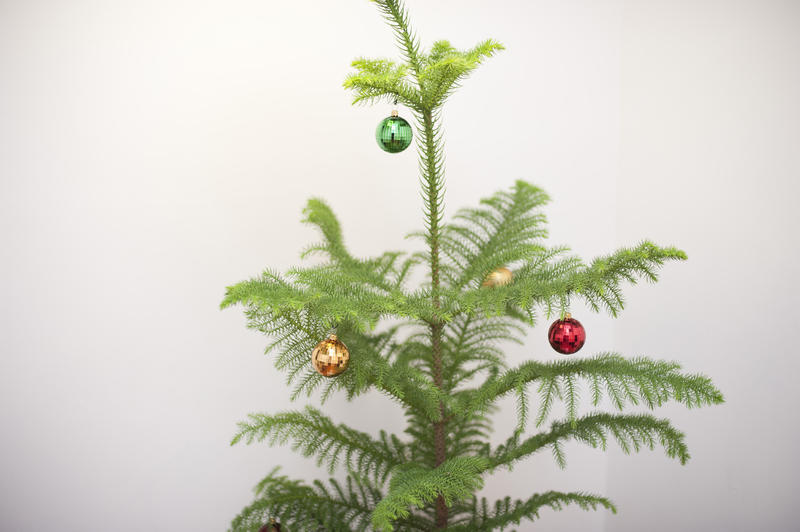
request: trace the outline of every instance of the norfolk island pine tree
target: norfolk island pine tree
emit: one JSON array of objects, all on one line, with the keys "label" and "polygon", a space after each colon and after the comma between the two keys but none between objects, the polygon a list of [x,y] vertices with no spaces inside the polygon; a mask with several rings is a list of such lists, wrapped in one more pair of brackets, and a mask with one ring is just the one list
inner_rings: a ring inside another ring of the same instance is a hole
[{"label": "norfolk island pine tree", "polygon": [[[444,180],[441,109],[450,94],[485,60],[504,48],[491,39],[463,52],[440,40],[424,51],[400,0],[373,0],[395,34],[403,60],[357,58],[343,85],[354,93],[354,104],[396,100],[414,112],[425,229],[412,235],[424,241],[424,253],[388,252],[373,258],[357,258],[346,248],[337,217],[324,201],[311,198],[304,211],[304,222],[317,226],[323,240],[303,253],[322,258],[312,265],[294,268],[283,274],[271,270],[228,288],[221,306],[242,305],[249,325],[271,337],[267,352],[275,353],[275,368],[287,372],[293,399],[317,391],[323,401],[340,391],[351,401],[373,388],[391,398],[403,410],[408,424],[402,436],[381,431],[378,438],[335,422],[315,407],[280,413],[250,414],[231,442],[288,444],[333,472],[342,467],[345,480],[305,482],[290,479],[275,468],[255,487],[255,500],[231,522],[233,531],[256,531],[273,516],[290,532],[369,530],[425,530],[473,531],[504,530],[537,519],[545,506],[556,511],[573,504],[583,509],[617,510],[608,498],[590,493],[546,491],[521,499],[488,500],[475,496],[485,476],[548,448],[560,466],[565,464],[563,445],[571,440],[602,448],[615,443],[626,453],[661,445],[668,456],[683,464],[690,458],[683,434],[668,421],[649,414],[624,414],[627,405],[655,408],[671,400],[692,407],[722,403],[722,395],[704,375],[683,373],[678,363],[604,353],[552,362],[531,360],[509,369],[500,344],[516,341],[543,316],[566,311],[574,298],[615,317],[623,307],[622,284],[657,280],[657,270],[667,261],[686,259],[683,251],[646,242],[585,263],[563,247],[546,247],[546,221],[540,209],[549,199],[542,190],[524,180],[481,201],[478,207],[459,210],[449,223],[442,218]],[[333,329],[353,353],[347,371],[333,378],[322,377],[310,366],[310,350]],[[517,427],[499,447],[488,443],[497,400],[510,394],[516,396]],[[513,282],[507,286],[482,287],[486,275],[504,265],[514,270]],[[596,408],[606,399],[613,411],[579,415],[579,396]],[[565,418],[551,420],[551,410],[556,400],[565,402]],[[417,268],[425,268],[425,282],[410,288],[410,275]],[[540,432],[527,434],[530,423]]]}]

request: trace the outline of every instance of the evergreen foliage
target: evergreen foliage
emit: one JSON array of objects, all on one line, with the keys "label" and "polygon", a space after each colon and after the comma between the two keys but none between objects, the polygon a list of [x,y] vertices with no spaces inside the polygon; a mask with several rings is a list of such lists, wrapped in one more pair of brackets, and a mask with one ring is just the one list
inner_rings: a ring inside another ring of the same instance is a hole
[{"label": "evergreen foliage", "polygon": [[[302,256],[318,256],[322,260],[281,273],[269,270],[254,278],[229,287],[221,306],[242,305],[250,327],[269,335],[276,368],[286,373],[294,398],[320,391],[323,402],[338,391],[351,400],[374,388],[400,405],[408,422],[404,436],[380,432],[378,438],[336,423],[316,408],[273,414],[251,414],[231,442],[286,444],[334,472],[341,468],[344,480],[303,484],[272,471],[256,488],[254,502],[232,521],[232,531],[255,531],[273,516],[289,531],[500,530],[538,518],[543,507],[559,510],[566,506],[617,511],[609,499],[591,494],[546,492],[519,501],[507,497],[492,504],[476,497],[485,476],[548,447],[559,466],[565,466],[564,443],[572,440],[604,449],[612,438],[626,453],[662,446],[667,455],[683,464],[690,458],[683,435],[667,421],[648,414],[603,413],[579,414],[583,390],[588,404],[599,408],[605,396],[618,412],[630,404],[652,410],[671,400],[692,407],[722,403],[723,397],[706,376],[683,373],[678,363],[608,354],[550,362],[528,361],[513,369],[506,366],[502,342],[517,342],[542,317],[565,311],[576,300],[614,316],[623,309],[622,285],[643,279],[654,282],[663,263],[687,258],[681,250],[646,242],[585,263],[566,248],[545,246],[546,221],[541,209],[549,199],[543,191],[524,180],[481,201],[478,207],[459,210],[447,224],[442,217],[444,172],[440,114],[443,103],[471,72],[503,47],[491,39],[463,52],[440,40],[424,51],[400,0],[374,0],[394,32],[403,60],[358,58],[343,85],[354,92],[354,103],[397,100],[415,113],[425,229],[412,235],[425,241],[425,252],[409,253],[394,251],[365,259],[352,254],[345,245],[340,224],[330,207],[321,199],[309,200],[303,220],[319,229],[322,241],[306,249]],[[352,353],[349,369],[336,378],[324,378],[310,367],[310,351],[333,327]],[[516,397],[518,426],[502,445],[492,447],[489,438],[497,400],[511,393]],[[552,421],[548,430],[526,436],[531,396],[535,397],[535,427],[549,421],[556,401],[565,403],[565,419]],[[487,288],[481,285],[488,273],[503,265],[514,269],[514,280],[510,285]],[[422,286],[410,286],[409,275],[419,267],[428,269]]]}]

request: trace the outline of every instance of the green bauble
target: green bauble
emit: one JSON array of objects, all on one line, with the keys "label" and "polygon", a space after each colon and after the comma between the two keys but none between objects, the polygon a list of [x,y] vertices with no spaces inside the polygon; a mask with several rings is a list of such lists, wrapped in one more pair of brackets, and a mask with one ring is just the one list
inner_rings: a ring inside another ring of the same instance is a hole
[{"label": "green bauble", "polygon": [[388,117],[381,121],[376,130],[376,139],[379,146],[385,151],[391,153],[397,153],[403,151],[411,144],[412,138],[412,128],[406,120],[398,116],[393,111],[392,116]]}]

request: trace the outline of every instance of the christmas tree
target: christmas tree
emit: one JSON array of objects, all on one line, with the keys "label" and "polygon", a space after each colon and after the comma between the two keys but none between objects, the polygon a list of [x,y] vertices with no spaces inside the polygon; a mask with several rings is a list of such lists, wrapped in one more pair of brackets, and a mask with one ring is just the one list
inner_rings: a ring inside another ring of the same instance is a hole
[{"label": "christmas tree", "polygon": [[[501,530],[538,517],[545,506],[558,511],[567,505],[616,511],[612,502],[603,496],[581,492],[546,491],[516,501],[509,497],[493,502],[476,496],[484,477],[548,448],[561,467],[565,462],[563,444],[575,441],[602,448],[614,440],[626,453],[659,446],[682,464],[690,458],[682,433],[665,420],[646,414],[622,414],[627,405],[654,408],[672,400],[690,407],[721,403],[724,398],[706,376],[683,373],[677,363],[638,358],[629,359],[613,353],[549,362],[531,360],[509,369],[500,344],[516,340],[543,317],[560,314],[551,331],[551,344],[568,354],[582,346],[582,327],[565,315],[573,299],[615,316],[623,308],[622,284],[644,278],[655,282],[657,270],[667,261],[686,259],[683,251],[646,242],[585,263],[562,247],[547,247],[543,207],[549,197],[534,185],[519,180],[510,190],[496,192],[474,208],[461,209],[449,223],[443,219],[443,149],[440,122],[442,105],[463,80],[485,60],[503,48],[491,39],[463,52],[439,40],[425,52],[411,27],[407,13],[400,0],[375,0],[396,37],[403,61],[358,58],[344,84],[359,102],[396,101],[411,110],[415,118],[424,210],[424,231],[413,234],[425,243],[424,253],[387,252],[375,258],[357,258],[346,248],[338,220],[326,202],[312,198],[305,209],[305,222],[318,227],[323,240],[305,252],[323,259],[281,274],[270,270],[251,280],[229,287],[222,306],[243,305],[249,325],[272,338],[268,351],[277,353],[275,364],[294,385],[293,397],[319,392],[323,401],[339,391],[352,400],[373,389],[387,395],[403,409],[407,422],[404,436],[382,432],[378,438],[335,422],[315,407],[289,412],[250,415],[232,441],[286,443],[334,471],[342,467],[346,479],[301,483],[272,470],[255,488],[255,499],[232,522],[233,531],[277,530],[274,519],[290,532],[365,530]],[[491,419],[499,399],[512,393],[517,399],[517,427],[499,447],[490,445]],[[590,409],[609,403],[613,411],[579,414],[579,399],[585,396]],[[564,419],[550,420],[555,401],[564,401]],[[424,268],[425,279],[420,286],[410,287],[412,272]]]}]

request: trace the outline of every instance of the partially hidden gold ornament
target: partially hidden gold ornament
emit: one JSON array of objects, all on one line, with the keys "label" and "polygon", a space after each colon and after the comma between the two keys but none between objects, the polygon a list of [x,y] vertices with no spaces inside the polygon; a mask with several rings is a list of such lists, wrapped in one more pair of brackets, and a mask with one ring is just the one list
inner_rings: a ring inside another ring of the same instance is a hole
[{"label": "partially hidden gold ornament", "polygon": [[343,342],[339,340],[335,334],[330,334],[327,338],[320,342],[312,351],[312,364],[317,372],[326,377],[330,377],[338,375],[345,371],[348,366],[350,358],[349,350]]},{"label": "partially hidden gold ornament", "polygon": [[506,267],[500,267],[489,273],[481,285],[484,287],[491,287],[504,286],[509,284],[512,282],[513,274],[511,270]]},{"label": "partially hidden gold ornament", "polygon": [[262,526],[259,530],[259,532],[281,532],[281,528],[279,523],[273,518],[270,518],[269,523]]}]

